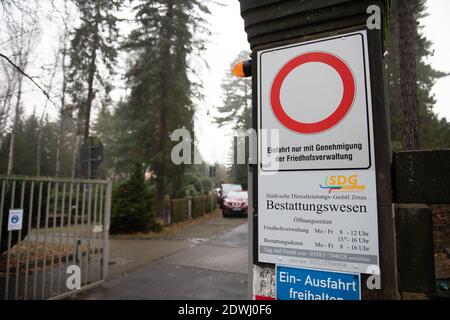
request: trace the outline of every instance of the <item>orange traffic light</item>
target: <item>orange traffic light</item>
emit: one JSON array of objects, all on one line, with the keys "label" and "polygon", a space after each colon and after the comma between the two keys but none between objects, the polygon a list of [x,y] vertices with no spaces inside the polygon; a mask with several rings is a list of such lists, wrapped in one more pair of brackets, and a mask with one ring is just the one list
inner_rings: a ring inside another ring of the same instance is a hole
[{"label": "orange traffic light", "polygon": [[244,60],[246,61],[242,61],[233,66],[232,71],[233,75],[244,78],[244,77],[248,77],[252,76],[252,60]]}]

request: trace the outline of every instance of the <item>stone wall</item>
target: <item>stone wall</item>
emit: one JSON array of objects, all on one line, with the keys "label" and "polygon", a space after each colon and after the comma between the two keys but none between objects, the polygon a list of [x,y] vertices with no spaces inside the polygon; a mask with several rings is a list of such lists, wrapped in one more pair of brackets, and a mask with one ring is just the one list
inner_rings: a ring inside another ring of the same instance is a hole
[{"label": "stone wall", "polygon": [[435,260],[436,279],[450,279],[450,259],[447,255],[445,248],[450,249],[450,205],[443,206],[441,205],[432,206],[433,212],[433,236],[434,240]]}]

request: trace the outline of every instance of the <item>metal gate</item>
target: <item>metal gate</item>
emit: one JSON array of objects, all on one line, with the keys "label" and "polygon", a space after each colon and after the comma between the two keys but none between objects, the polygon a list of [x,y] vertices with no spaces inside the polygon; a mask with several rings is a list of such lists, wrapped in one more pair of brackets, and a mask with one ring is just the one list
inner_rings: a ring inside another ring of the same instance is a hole
[{"label": "metal gate", "polygon": [[98,285],[107,277],[108,265],[110,212],[111,208],[111,182],[107,181],[25,177],[0,175],[0,300],[16,299],[49,299],[62,298]]}]

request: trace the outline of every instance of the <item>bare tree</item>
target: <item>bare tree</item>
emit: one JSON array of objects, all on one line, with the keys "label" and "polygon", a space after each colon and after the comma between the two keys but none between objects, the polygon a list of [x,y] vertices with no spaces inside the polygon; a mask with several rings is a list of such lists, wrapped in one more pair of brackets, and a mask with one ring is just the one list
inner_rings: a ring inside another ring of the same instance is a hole
[{"label": "bare tree", "polygon": [[[44,106],[42,114],[39,122],[38,133],[37,145],[36,160],[36,176],[40,176],[41,174],[41,164],[42,146],[42,142],[44,122],[45,117],[47,113],[47,109],[50,98],[47,98],[44,104]],[[58,67],[59,62],[58,60],[59,58],[57,53],[56,55],[54,64],[52,68],[52,73],[47,87],[47,91],[50,95],[53,89],[53,84],[56,74]]]},{"label": "bare tree", "polygon": [[14,110],[14,115],[11,132],[8,158],[7,175],[13,174],[14,168],[14,156],[16,136],[21,115],[21,106],[23,90],[23,79],[26,74],[25,71],[29,62],[29,57],[35,41],[38,31],[38,7],[36,1],[36,6],[32,7],[19,1],[15,4],[17,10],[8,14],[7,28],[9,39],[9,48],[12,54],[8,59],[3,53],[2,55],[12,67],[13,76],[17,78],[17,89],[15,93]]},{"label": "bare tree", "polygon": [[57,177],[61,175],[61,150],[64,143],[64,133],[66,117],[67,117],[66,99],[68,80],[68,74],[67,76],[68,67],[67,63],[70,32],[68,21],[70,17],[70,13],[67,4],[67,0],[64,3],[64,14],[63,18],[64,26],[64,30],[62,35],[60,38],[61,68],[62,76],[61,97],[60,102],[61,103],[60,110],[60,121],[57,142],[56,158],[55,175]]},{"label": "bare tree", "polygon": [[0,62],[1,66],[3,78],[2,81],[3,86],[1,87],[0,98],[0,142],[3,141],[3,138],[6,132],[8,118],[10,113],[11,107],[11,100],[12,100],[16,85],[16,79],[14,76],[15,74],[11,71],[9,66],[3,61]]}]

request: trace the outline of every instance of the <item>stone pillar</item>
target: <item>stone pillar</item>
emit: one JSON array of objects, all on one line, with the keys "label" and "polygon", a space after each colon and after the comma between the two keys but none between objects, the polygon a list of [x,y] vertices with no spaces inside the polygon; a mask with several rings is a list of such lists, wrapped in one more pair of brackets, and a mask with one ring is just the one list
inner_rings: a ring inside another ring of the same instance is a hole
[{"label": "stone pillar", "polygon": [[[435,242],[439,245],[438,239],[433,239],[433,230],[439,229],[439,222],[435,219],[433,227],[433,207],[443,206],[443,212],[447,212],[450,201],[450,189],[448,185],[450,178],[450,150],[437,150],[433,151],[413,151],[394,153],[394,201],[396,205],[396,218],[400,287],[403,297],[410,298],[421,298],[420,294],[434,295],[436,291],[435,280],[436,269],[435,264]],[[441,226],[447,221],[443,215]],[[449,242],[448,235],[439,240],[445,239]],[[439,248],[442,254],[444,248]]]}]

